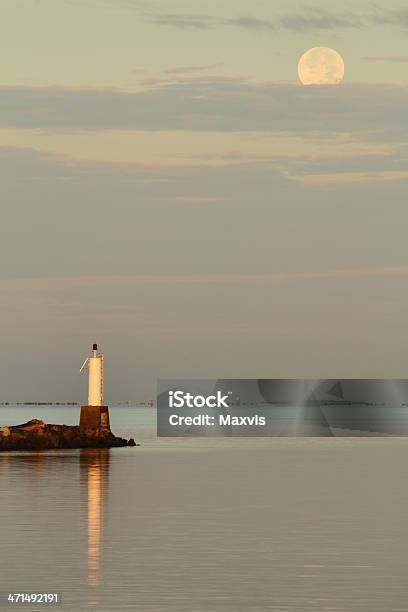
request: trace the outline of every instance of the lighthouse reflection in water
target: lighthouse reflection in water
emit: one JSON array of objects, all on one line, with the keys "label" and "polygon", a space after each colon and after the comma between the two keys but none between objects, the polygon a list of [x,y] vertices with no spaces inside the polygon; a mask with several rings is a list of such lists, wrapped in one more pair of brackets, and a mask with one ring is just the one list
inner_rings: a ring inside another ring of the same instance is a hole
[{"label": "lighthouse reflection in water", "polygon": [[81,486],[83,501],[86,510],[87,518],[87,546],[88,582],[89,586],[98,586],[101,581],[101,568],[103,521],[104,501],[107,494],[110,453],[109,449],[87,449],[82,451],[80,456]]}]

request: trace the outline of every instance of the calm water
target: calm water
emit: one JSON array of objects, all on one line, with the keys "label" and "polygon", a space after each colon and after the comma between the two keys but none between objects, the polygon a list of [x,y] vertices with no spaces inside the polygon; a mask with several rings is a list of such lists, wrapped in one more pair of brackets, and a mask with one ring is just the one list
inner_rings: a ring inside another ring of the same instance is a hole
[{"label": "calm water", "polygon": [[[288,612],[353,611],[408,612],[408,440],[375,438],[301,439],[156,439],[154,428],[155,413],[150,409],[112,408],[110,417],[115,431],[139,439],[142,447],[96,451],[73,451],[0,455],[0,590],[59,591],[64,593],[63,610],[129,610],[175,612],[260,612],[266,610]],[[16,423],[35,417],[54,422],[76,423],[79,409],[71,408],[0,408],[0,423]]]}]

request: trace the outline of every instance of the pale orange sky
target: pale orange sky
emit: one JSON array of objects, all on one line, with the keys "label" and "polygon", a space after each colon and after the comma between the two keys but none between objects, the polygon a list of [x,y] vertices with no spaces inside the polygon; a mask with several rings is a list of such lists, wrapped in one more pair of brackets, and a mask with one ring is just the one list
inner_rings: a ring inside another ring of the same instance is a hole
[{"label": "pale orange sky", "polygon": [[[383,9],[366,2],[317,1],[306,7],[297,2],[254,0],[248,13],[248,2],[175,1],[171,3],[130,0],[5,0],[0,31],[4,58],[0,82],[0,165],[2,216],[0,248],[2,269],[0,381],[4,400],[80,399],[83,391],[76,369],[90,342],[98,341],[109,358],[108,397],[119,400],[145,399],[153,394],[156,378],[187,377],[199,378],[404,376],[408,254],[406,245],[407,131],[406,35],[408,14],[403,4],[391,1]],[[323,45],[338,49],[346,64],[346,79],[337,87],[302,87],[297,80],[297,60],[307,48]],[[17,378],[14,367],[22,360],[26,376]]]}]

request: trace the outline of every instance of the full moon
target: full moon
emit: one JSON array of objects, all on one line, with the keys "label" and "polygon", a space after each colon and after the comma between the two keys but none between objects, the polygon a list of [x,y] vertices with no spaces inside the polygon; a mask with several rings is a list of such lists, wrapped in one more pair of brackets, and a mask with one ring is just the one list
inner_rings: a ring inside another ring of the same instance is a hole
[{"label": "full moon", "polygon": [[300,59],[298,65],[298,72],[299,78],[303,85],[333,85],[341,83],[344,77],[345,69],[344,62],[340,54],[333,49],[325,47],[314,47],[304,53]]}]

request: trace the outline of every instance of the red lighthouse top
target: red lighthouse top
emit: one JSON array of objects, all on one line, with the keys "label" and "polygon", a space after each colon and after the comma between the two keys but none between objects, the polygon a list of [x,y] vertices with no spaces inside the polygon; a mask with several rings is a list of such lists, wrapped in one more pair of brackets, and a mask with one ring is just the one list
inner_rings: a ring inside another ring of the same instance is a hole
[{"label": "red lighthouse top", "polygon": [[97,345],[95,342],[93,345],[93,349],[91,350],[96,351],[97,351]]}]

